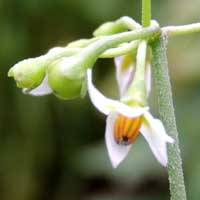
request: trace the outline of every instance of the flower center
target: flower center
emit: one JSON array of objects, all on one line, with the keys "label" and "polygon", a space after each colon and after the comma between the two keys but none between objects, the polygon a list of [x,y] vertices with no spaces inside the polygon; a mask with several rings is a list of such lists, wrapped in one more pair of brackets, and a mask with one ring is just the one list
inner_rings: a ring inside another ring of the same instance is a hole
[{"label": "flower center", "polygon": [[124,145],[128,145],[133,143],[137,136],[139,132],[139,130],[141,126],[142,120],[142,116],[141,116],[134,118],[129,118],[124,116],[120,114],[117,118],[114,125],[114,138],[117,144]]}]

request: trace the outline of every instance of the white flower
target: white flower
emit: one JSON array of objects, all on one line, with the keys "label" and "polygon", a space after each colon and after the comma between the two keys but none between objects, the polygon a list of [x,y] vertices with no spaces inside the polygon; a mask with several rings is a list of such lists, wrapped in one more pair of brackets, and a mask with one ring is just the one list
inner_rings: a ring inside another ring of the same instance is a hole
[{"label": "white flower", "polygon": [[[116,68],[116,78],[120,92],[120,96],[123,96],[127,90],[134,77],[135,69],[135,62],[132,57],[131,55],[125,55],[123,56],[116,57],[115,56],[114,61]],[[146,65],[145,77],[146,83],[147,96],[149,96],[151,88],[151,66],[149,62],[147,62]]]},{"label": "white flower", "polygon": [[135,63],[132,61],[131,56],[127,55],[125,56],[123,56],[115,57],[114,60],[116,68],[116,78],[119,88],[120,92],[120,96],[123,96],[128,88],[129,85],[133,79],[134,74],[135,70]]},{"label": "white flower", "polygon": [[52,89],[50,87],[48,83],[48,76],[47,74],[43,80],[40,85],[35,88],[30,90],[30,89],[25,88],[21,91],[23,91],[23,93],[35,96],[40,96],[47,95],[52,93]]},{"label": "white flower", "polygon": [[167,142],[171,143],[175,142],[171,137],[166,134],[164,127],[161,121],[154,118],[148,111],[148,107],[135,106],[133,107],[127,105],[119,101],[107,98],[98,91],[94,86],[92,82],[92,73],[91,69],[87,69],[87,82],[89,95],[94,106],[101,112],[108,116],[106,122],[106,127],[105,136],[106,144],[109,156],[112,164],[115,169],[127,155],[130,149],[133,142],[137,136],[140,131],[148,143],[152,151],[156,158],[163,166],[167,166],[168,161],[167,154]]}]

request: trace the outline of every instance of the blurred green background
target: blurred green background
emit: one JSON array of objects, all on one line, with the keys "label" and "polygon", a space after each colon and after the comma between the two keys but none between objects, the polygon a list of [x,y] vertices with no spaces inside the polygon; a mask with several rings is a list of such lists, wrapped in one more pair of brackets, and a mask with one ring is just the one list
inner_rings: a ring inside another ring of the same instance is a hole
[{"label": "blurred green background", "polygon": [[[166,169],[159,165],[141,136],[137,139],[127,159],[116,170],[112,169],[106,150],[104,142],[105,117],[93,108],[88,98],[71,101],[61,101],[52,95],[43,97],[32,97],[22,94],[21,90],[17,88],[13,80],[7,77],[7,70],[18,61],[30,57],[35,57],[47,52],[52,47],[65,45],[69,42],[81,38],[88,38],[96,27],[105,21],[114,20],[124,15],[128,15],[140,22],[141,4],[140,0],[23,0],[0,0],[0,7],[0,150],[0,200],[7,200],[80,200],[169,200],[168,182]],[[199,58],[200,46],[200,34],[195,34],[191,36],[183,36],[174,38],[169,40],[168,54],[174,97],[178,128],[180,133],[180,143],[183,159],[188,199],[193,200],[200,200],[200,157],[198,153],[200,149],[199,143],[200,139],[200,62]],[[200,0],[170,0],[164,1],[152,0],[152,16],[159,21],[162,26],[172,24],[177,25],[200,21]],[[118,93],[114,76],[113,60],[99,60],[95,67],[95,83],[99,89],[109,96],[117,97]],[[151,97],[152,111],[157,116],[155,99]]]}]

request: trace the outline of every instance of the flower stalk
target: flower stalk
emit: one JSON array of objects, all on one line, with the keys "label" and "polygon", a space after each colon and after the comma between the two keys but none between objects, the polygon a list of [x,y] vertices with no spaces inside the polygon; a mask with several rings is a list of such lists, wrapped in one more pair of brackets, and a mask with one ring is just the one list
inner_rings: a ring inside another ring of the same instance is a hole
[{"label": "flower stalk", "polygon": [[152,44],[153,58],[153,75],[155,82],[158,98],[159,109],[160,117],[163,122],[167,132],[171,135],[176,142],[172,145],[168,145],[168,156],[169,160],[168,167],[169,180],[170,186],[171,200],[186,200],[186,194],[184,182],[184,178],[182,166],[182,162],[180,152],[178,137],[178,132],[177,130],[175,116],[173,104],[171,86],[170,81],[168,73],[168,66],[166,52],[166,46],[167,40],[163,35]]},{"label": "flower stalk", "polygon": [[136,30],[123,33],[121,33],[109,36],[105,36],[103,37],[99,40],[86,47],[75,56],[81,56],[79,57],[84,58],[84,67],[87,68],[93,65],[96,60],[102,53],[108,49],[112,48],[120,44],[125,42],[129,42],[135,40],[143,39],[148,40],[154,39],[156,37],[160,34],[160,29],[157,23],[151,23],[153,24],[149,27],[140,29],[136,29]]},{"label": "flower stalk", "polygon": [[193,23],[193,24],[178,26],[170,26],[162,28],[162,30],[166,35],[171,36],[182,35],[189,34],[197,32],[200,32],[200,23]]},{"label": "flower stalk", "polygon": [[142,26],[144,27],[148,27],[150,25],[151,17],[151,0],[142,0]]}]

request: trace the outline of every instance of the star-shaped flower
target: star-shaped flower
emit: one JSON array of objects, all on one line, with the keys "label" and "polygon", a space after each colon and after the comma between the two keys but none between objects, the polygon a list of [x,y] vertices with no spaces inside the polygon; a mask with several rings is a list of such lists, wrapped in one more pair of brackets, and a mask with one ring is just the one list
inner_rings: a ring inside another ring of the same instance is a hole
[{"label": "star-shaped flower", "polygon": [[136,103],[132,106],[127,105],[117,100],[113,100],[106,97],[97,90],[94,86],[92,82],[92,70],[88,68],[87,73],[87,82],[89,95],[92,102],[97,109],[101,112],[107,115],[105,135],[105,139],[108,152],[111,162],[115,169],[127,155],[134,141],[140,131],[148,143],[152,151],[156,158],[163,166],[167,166],[168,161],[167,152],[167,143],[173,143],[174,141],[171,137],[167,135],[163,125],[161,121],[153,117],[150,113],[148,107],[143,107]]}]

